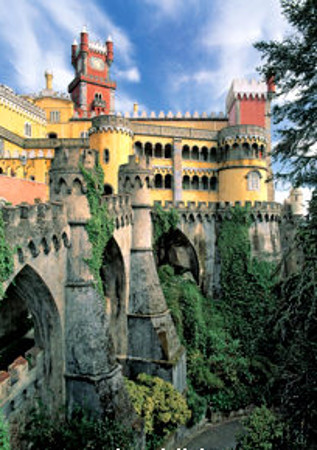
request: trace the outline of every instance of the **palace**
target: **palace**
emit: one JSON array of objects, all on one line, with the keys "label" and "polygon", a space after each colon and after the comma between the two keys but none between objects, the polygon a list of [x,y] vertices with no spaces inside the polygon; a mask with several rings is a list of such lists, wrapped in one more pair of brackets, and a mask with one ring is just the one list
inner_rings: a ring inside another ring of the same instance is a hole
[{"label": "palace", "polygon": [[154,185],[151,190],[151,200],[165,202],[237,202],[274,201],[273,184],[267,181],[271,174],[270,161],[270,103],[275,90],[273,80],[265,82],[234,80],[229,90],[226,101],[226,114],[188,113],[139,113],[137,103],[132,114],[115,112],[115,98],[116,84],[111,78],[111,67],[114,57],[113,43],[110,36],[104,45],[97,42],[90,42],[88,31],[84,28],[80,35],[80,43],[74,42],[71,49],[71,60],[75,73],[73,81],[68,86],[69,95],[56,93],[53,88],[53,73],[45,72],[46,87],[36,95],[17,95],[9,87],[0,85],[0,185],[0,199],[16,204],[22,201],[32,202],[37,198],[44,201],[48,199],[49,170],[55,149],[60,146],[97,149],[99,156],[99,161],[105,171],[104,194],[118,193],[118,167],[128,162],[129,155],[144,155],[150,160],[154,175]]}]

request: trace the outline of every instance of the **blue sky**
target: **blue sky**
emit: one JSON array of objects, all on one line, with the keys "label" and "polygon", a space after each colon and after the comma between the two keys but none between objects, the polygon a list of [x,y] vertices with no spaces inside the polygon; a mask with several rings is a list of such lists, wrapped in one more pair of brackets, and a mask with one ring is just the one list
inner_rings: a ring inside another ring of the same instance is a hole
[{"label": "blue sky", "polygon": [[114,38],[115,58],[112,68],[112,78],[117,80],[116,111],[132,111],[133,102],[138,102],[141,110],[160,112],[194,111],[210,113],[224,111],[226,93],[233,78],[259,78],[256,69],[260,62],[260,55],[251,44],[258,40],[281,39],[289,29],[281,13],[279,0],[9,0],[0,0],[0,48],[1,54],[0,83],[8,85],[19,93],[39,92],[44,86],[44,71],[48,69],[54,72],[54,89],[66,92],[68,83],[74,78],[70,60],[71,44],[76,36],[77,40],[82,27],[86,24],[91,39],[105,41],[109,34]]},{"label": "blue sky", "polygon": [[112,67],[112,76],[118,82],[117,99],[117,111],[131,110],[134,100],[149,111],[220,111],[224,110],[224,98],[232,78],[257,76],[255,69],[259,61],[259,55],[252,45],[254,41],[262,39],[276,39],[282,36],[286,25],[280,13],[279,0],[64,0],[0,0],[0,47],[2,58],[0,70],[0,82],[9,85],[21,93],[39,91],[43,86],[45,69],[53,69],[55,89],[65,92],[73,74],[70,62],[70,47],[73,39],[79,35],[83,25],[87,25],[90,36],[103,42],[110,33],[113,37],[115,48],[115,61]]}]

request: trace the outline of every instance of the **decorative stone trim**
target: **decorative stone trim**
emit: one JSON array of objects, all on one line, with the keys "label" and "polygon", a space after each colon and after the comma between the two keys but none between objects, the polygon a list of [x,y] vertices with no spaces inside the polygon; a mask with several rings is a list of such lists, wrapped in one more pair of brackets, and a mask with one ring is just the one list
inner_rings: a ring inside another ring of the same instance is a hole
[{"label": "decorative stone trim", "polygon": [[34,120],[44,125],[46,124],[46,116],[44,110],[34,105],[22,97],[14,93],[12,89],[4,85],[0,84],[0,104],[3,104],[4,106],[14,110],[21,114],[25,115],[25,116]]}]

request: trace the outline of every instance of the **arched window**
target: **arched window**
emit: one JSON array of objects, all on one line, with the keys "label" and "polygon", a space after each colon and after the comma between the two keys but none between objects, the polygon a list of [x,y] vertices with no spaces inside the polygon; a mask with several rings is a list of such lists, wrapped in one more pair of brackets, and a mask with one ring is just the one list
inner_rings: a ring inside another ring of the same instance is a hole
[{"label": "arched window", "polygon": [[209,186],[209,181],[207,176],[203,176],[202,179],[202,189],[204,190],[208,190]]},{"label": "arched window", "polygon": [[136,142],[135,142],[134,146],[136,155],[142,156],[140,155],[142,155],[143,147],[142,143],[138,141]]},{"label": "arched window", "polygon": [[109,163],[110,159],[110,154],[109,149],[104,149],[103,156],[104,162],[105,164]]},{"label": "arched window", "polygon": [[253,155],[256,159],[257,158],[259,157],[259,152],[258,145],[257,143],[253,143],[252,145],[252,149]]},{"label": "arched window", "polygon": [[242,148],[244,152],[244,153],[246,156],[250,156],[250,147],[249,143],[246,143],[246,142],[242,144]]},{"label": "arched window", "polygon": [[198,160],[199,158],[199,148],[196,146],[195,145],[192,149],[192,155],[191,155],[193,160]]},{"label": "arched window", "polygon": [[217,149],[214,147],[212,147],[210,151],[210,161],[212,162],[216,162],[217,158]]},{"label": "arched window", "polygon": [[203,148],[202,146],[201,153],[201,160],[204,161],[208,161],[208,149],[205,145]]},{"label": "arched window", "polygon": [[153,150],[152,143],[147,142],[145,145],[145,156],[150,157],[154,156],[153,155]]},{"label": "arched window", "polygon": [[48,134],[48,138],[51,139],[56,139],[57,137],[57,133],[53,132],[52,132]]},{"label": "arched window", "polygon": [[172,187],[172,179],[173,179],[172,175],[168,174],[165,177],[165,189],[171,189]]},{"label": "arched window", "polygon": [[189,159],[190,157],[190,150],[188,145],[184,145],[182,149],[182,158],[185,159]]},{"label": "arched window", "polygon": [[161,188],[163,187],[163,183],[162,176],[161,174],[156,174],[155,177],[154,182],[155,188]]},{"label": "arched window", "polygon": [[194,175],[192,179],[191,188],[194,190],[198,190],[199,188],[199,177],[196,175]]},{"label": "arched window", "polygon": [[162,144],[160,143],[156,143],[155,145],[154,152],[154,156],[157,158],[161,158],[162,156]]},{"label": "arched window", "polygon": [[109,195],[113,194],[113,189],[111,185],[110,184],[106,184],[104,185],[103,194],[105,195]]},{"label": "arched window", "polygon": [[248,190],[253,191],[259,191],[260,189],[260,180],[261,176],[259,172],[257,171],[252,171],[248,173],[247,178],[247,184]]},{"label": "arched window", "polygon": [[165,147],[165,158],[171,158],[172,156],[172,145],[170,144],[166,144]]},{"label": "arched window", "polygon": [[184,190],[186,190],[190,189],[190,177],[188,175],[184,175],[186,176],[183,176],[182,186]]},{"label": "arched window", "polygon": [[210,183],[210,190],[212,191],[216,191],[218,186],[218,182],[217,177],[213,176],[212,178],[211,176]]},{"label": "arched window", "polygon": [[0,167],[0,174],[3,174],[4,172],[2,167]]}]

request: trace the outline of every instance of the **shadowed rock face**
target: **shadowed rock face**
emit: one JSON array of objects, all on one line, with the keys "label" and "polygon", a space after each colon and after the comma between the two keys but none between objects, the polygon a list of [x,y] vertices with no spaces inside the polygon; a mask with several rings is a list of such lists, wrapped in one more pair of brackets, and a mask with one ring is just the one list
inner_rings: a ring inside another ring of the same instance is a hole
[{"label": "shadowed rock face", "polygon": [[111,237],[104,251],[103,264],[101,270],[101,276],[103,283],[103,287],[106,300],[106,304],[107,314],[109,318],[109,324],[111,336],[113,340],[116,354],[125,354],[125,342],[127,338],[127,323],[125,299],[126,294],[125,271],[123,259],[121,252],[115,240]]},{"label": "shadowed rock face", "polygon": [[172,266],[177,274],[181,274],[187,272],[191,272],[196,282],[199,283],[199,264],[195,249],[193,247],[186,236],[179,230],[173,230],[161,237],[158,245],[157,260],[158,266],[168,264]]}]

